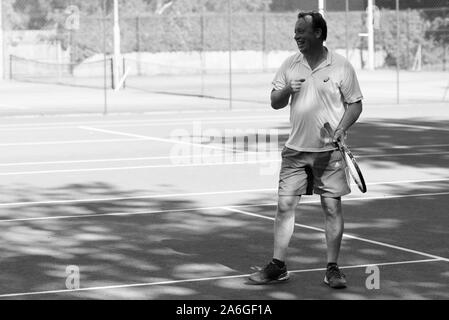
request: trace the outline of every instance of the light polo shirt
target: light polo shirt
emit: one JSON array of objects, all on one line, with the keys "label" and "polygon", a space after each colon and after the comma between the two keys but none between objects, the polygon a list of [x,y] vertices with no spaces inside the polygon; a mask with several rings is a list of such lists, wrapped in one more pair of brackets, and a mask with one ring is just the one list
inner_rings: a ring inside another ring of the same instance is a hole
[{"label": "light polo shirt", "polygon": [[290,119],[291,129],[290,136],[285,145],[289,148],[299,151],[312,152],[320,152],[336,150],[329,136],[324,128],[324,124],[328,122],[334,131],[340,122],[348,104],[354,103],[363,99],[357,78],[353,67],[343,56],[326,49],[328,52],[326,60],[312,71],[303,55],[298,53],[286,59],[276,74],[272,83],[274,90],[281,90],[293,79],[305,79],[299,92],[292,95],[290,106]]}]

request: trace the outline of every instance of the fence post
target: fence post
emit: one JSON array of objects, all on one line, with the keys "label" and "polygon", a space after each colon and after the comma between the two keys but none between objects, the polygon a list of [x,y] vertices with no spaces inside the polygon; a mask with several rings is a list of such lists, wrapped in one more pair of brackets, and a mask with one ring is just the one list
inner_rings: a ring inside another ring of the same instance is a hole
[{"label": "fence post", "polygon": [[140,43],[140,17],[141,16],[137,15],[135,20],[136,38],[136,54],[137,62],[136,60],[137,71],[137,75],[140,76],[141,74],[141,66],[140,62],[141,58],[140,54],[141,50]]},{"label": "fence post", "polygon": [[204,96],[205,94],[205,81],[204,77],[205,69],[205,59],[204,55],[205,43],[205,21],[204,10],[204,6],[202,6],[202,11],[200,17],[200,58],[201,78],[201,95]]},{"label": "fence post", "polygon": [[411,12],[410,8],[407,9],[406,20],[406,53],[407,51],[406,58],[406,66],[408,70],[410,66],[410,45],[409,47],[410,41],[410,12]]},{"label": "fence post", "polygon": [[348,26],[349,18],[348,20],[349,4],[349,0],[345,0],[345,43],[346,59],[349,60],[349,37]]},{"label": "fence post", "polygon": [[12,80],[13,78],[13,64],[12,62],[13,56],[11,53],[9,56],[9,80]]},{"label": "fence post", "polygon": [[3,12],[3,1],[0,1],[0,80],[4,79],[4,62],[5,64],[4,55],[5,54],[4,47],[5,40],[4,37],[4,31]]},{"label": "fence post", "polygon": [[229,62],[229,109],[232,110],[232,0],[228,0],[228,44],[229,58],[228,56]]},{"label": "fence post", "polygon": [[396,84],[397,94],[396,101],[398,105],[400,101],[399,84],[400,83],[399,76],[400,50],[400,29],[399,8],[399,0],[396,0],[396,33],[397,31],[396,38],[397,36],[396,43],[397,43],[396,48]]},{"label": "fence post", "polygon": [[263,72],[266,72],[267,68],[267,57],[266,38],[266,14],[267,13],[263,12],[262,17],[262,66]]}]

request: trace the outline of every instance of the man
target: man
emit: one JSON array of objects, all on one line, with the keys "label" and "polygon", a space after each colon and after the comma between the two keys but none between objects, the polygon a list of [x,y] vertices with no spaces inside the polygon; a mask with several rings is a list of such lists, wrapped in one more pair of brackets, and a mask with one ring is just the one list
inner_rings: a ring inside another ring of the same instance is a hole
[{"label": "man", "polygon": [[[325,229],[327,249],[327,270],[323,281],[333,288],[346,288],[346,279],[337,264],[344,227],[340,197],[350,193],[349,181],[346,171],[346,165],[334,143],[338,140],[344,140],[347,130],[356,122],[362,111],[362,96],[354,69],[345,58],[327,49],[324,45],[327,35],[327,25],[322,15],[316,12],[298,13],[294,37],[300,52],[286,59],[278,71],[273,81],[273,89],[271,93],[271,104],[274,109],[281,109],[288,105],[290,99],[290,112],[291,132],[283,150],[278,193],[278,205],[274,227],[274,249],[273,260],[264,268],[251,275],[250,280],[257,284],[284,281],[289,278],[285,261],[287,248],[293,232],[295,220],[295,209],[302,195],[315,193],[320,195],[321,203],[325,216]],[[323,126],[328,123],[334,132],[330,133]]]}]

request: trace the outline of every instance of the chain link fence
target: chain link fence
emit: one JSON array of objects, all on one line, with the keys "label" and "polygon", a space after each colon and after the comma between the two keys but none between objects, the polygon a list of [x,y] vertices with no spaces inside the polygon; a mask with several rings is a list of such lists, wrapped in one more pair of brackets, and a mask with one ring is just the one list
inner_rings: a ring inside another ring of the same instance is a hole
[{"label": "chain link fence", "polygon": [[[297,11],[318,9],[318,1],[246,1],[242,0],[218,1],[209,0],[195,1],[183,0],[167,1],[145,0],[119,1],[120,21],[120,55],[119,68],[114,68],[114,37],[113,0],[60,0],[56,1],[2,0],[2,46],[3,56],[2,71],[4,79],[19,82],[36,82],[104,90],[102,107],[106,106],[107,93],[113,86],[113,73],[119,73],[125,91],[138,90],[150,93],[161,93],[255,102],[267,104],[272,75],[287,56],[297,52],[293,32]],[[449,80],[446,73],[449,67],[449,1],[421,1],[418,7],[415,1],[400,0],[398,11],[393,1],[375,1],[374,24],[374,63],[376,72],[366,72],[368,58],[366,1],[340,1],[329,1],[324,10],[329,30],[326,45],[349,59],[360,74],[362,85],[367,91],[366,102],[396,102],[396,96],[403,102],[445,100]],[[432,90],[419,93],[412,84],[416,79],[424,81]],[[401,93],[391,91],[396,69],[400,71],[399,84],[395,90],[401,89]],[[113,95],[108,104],[115,102]]]}]

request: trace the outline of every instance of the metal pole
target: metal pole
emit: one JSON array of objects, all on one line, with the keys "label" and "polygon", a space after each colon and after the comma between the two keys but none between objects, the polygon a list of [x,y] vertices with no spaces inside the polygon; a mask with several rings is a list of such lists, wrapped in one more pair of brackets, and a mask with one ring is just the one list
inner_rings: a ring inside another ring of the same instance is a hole
[{"label": "metal pole", "polygon": [[140,76],[142,75],[141,64],[141,43],[140,20],[140,16],[137,16],[136,19],[136,38],[137,44],[136,42],[137,60],[137,75]]},{"label": "metal pole", "polygon": [[201,83],[201,95],[204,96],[205,94],[205,74],[204,76],[205,70],[205,55],[204,51],[205,47],[205,24],[204,3],[202,6],[202,10],[200,18],[200,30],[201,34],[200,41],[201,39],[200,48],[200,53]]},{"label": "metal pole", "polygon": [[349,59],[349,41],[348,36],[349,38],[348,25],[348,20],[349,4],[349,0],[345,0],[345,41],[346,55],[346,59],[350,60]]},{"label": "metal pole", "polygon": [[325,0],[318,0],[318,9],[320,14],[324,17],[325,5]]},{"label": "metal pole", "polygon": [[367,13],[367,29],[368,37],[367,35],[368,43],[368,70],[374,70],[374,33],[373,6],[373,0],[368,0]]},{"label": "metal pole", "polygon": [[399,0],[396,0],[396,15],[397,35],[396,43],[397,41],[396,52],[396,84],[397,94],[396,101],[398,105],[400,101],[399,82],[399,62],[400,56],[399,58],[400,50],[400,27],[399,22],[400,24],[399,15]]},{"label": "metal pole", "polygon": [[118,0],[114,0],[114,10],[113,8],[114,14],[114,25],[113,29],[114,35],[114,88],[115,90],[119,90],[118,86],[119,82],[120,74],[120,54],[121,56],[120,49],[121,46],[120,41],[120,37],[119,14],[119,2]]},{"label": "metal pole", "polygon": [[228,42],[229,62],[229,109],[232,110],[232,0],[228,0]]},{"label": "metal pole", "polygon": [[[326,0],[318,0],[318,6],[319,12],[324,18],[325,14],[324,16],[326,5]],[[326,41],[325,42],[324,40],[323,45],[326,45]]]},{"label": "metal pole", "polygon": [[267,57],[266,38],[266,12],[264,11],[262,15],[262,61],[262,68],[263,72],[266,72],[267,68]]},{"label": "metal pole", "polygon": [[106,36],[106,1],[108,0],[104,0],[103,3],[103,15],[102,19],[103,35],[103,47],[104,69],[103,74],[104,72],[104,80],[103,78],[104,86],[103,90],[104,92],[104,104],[103,115],[107,115],[108,111],[107,94],[107,50],[106,45],[107,47]]},{"label": "metal pole", "polygon": [[5,64],[4,55],[4,48],[3,21],[3,1],[0,0],[0,80],[4,79],[4,62]]}]

